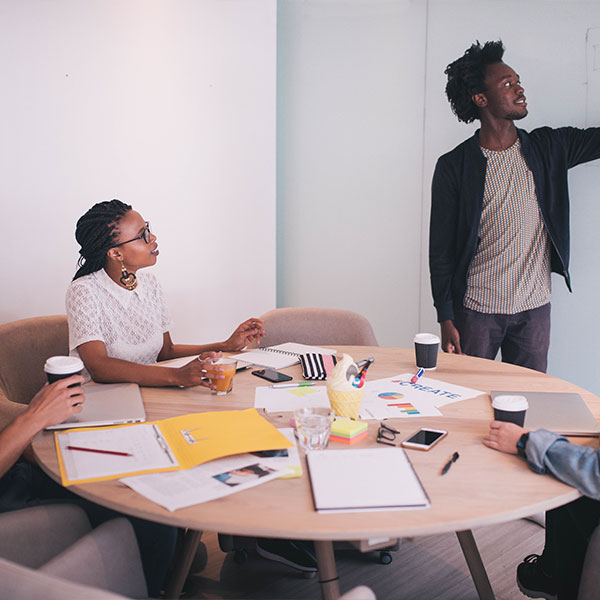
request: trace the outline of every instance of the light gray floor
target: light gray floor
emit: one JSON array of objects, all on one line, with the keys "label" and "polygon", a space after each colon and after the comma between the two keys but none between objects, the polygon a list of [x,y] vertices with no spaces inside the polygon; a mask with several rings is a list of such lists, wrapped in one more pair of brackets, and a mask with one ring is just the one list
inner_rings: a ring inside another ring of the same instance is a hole
[{"label": "light gray floor", "polygon": [[[373,555],[360,555],[357,551],[336,550],[336,559],[342,593],[361,583],[373,589],[379,600],[477,600],[477,596],[455,534],[447,534],[401,541],[399,550],[393,553],[393,563],[380,566]],[[317,577],[309,579],[286,567],[263,559],[252,551],[248,553],[248,561],[242,565],[236,564],[232,554],[226,555],[220,551],[215,533],[205,533],[202,539],[208,550],[208,564],[201,572],[195,573],[188,584],[187,598],[223,600],[286,600],[320,599]],[[502,600],[524,599],[515,582],[516,567],[527,554],[541,551],[544,541],[544,531],[539,525],[523,520],[479,529],[473,531],[497,599]]]}]

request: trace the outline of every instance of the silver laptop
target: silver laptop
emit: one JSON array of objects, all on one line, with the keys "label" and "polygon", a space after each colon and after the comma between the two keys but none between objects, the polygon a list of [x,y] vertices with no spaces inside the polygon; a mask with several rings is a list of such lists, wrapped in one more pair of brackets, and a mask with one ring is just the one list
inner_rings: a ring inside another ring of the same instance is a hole
[{"label": "silver laptop", "polygon": [[78,427],[99,426],[144,422],[147,418],[138,384],[121,383],[119,384],[89,384],[84,386],[85,394],[85,400],[82,411],[62,423],[45,428],[49,430]]},{"label": "silver laptop", "polygon": [[526,415],[524,426],[527,429],[546,429],[567,436],[600,437],[600,424],[596,420],[580,395],[576,393],[541,392],[501,391],[491,391],[492,400],[499,395],[521,395],[527,398],[529,405]]}]

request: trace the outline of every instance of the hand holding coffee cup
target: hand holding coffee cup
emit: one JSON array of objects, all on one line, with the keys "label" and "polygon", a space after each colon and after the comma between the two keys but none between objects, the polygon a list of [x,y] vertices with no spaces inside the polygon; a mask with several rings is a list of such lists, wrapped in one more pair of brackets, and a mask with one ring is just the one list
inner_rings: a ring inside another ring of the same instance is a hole
[{"label": "hand holding coffee cup", "polygon": [[428,333],[419,333],[414,336],[414,341],[416,360],[416,366],[425,370],[432,370],[436,369],[437,363],[437,358],[439,351],[440,343],[440,339],[437,335]]},{"label": "hand holding coffee cup", "polygon": [[492,406],[494,410],[494,420],[513,423],[521,427],[523,427],[528,406],[528,401],[524,396],[518,395],[499,395],[494,398],[492,402]]}]

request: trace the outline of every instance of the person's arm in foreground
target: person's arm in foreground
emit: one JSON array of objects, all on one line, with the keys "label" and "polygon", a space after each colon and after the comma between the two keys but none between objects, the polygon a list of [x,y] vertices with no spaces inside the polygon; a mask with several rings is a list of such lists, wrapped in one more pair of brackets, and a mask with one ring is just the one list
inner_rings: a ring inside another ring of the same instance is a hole
[{"label": "person's arm in foreground", "polygon": [[83,377],[77,375],[56,382],[50,385],[45,385],[35,396],[25,411],[15,418],[0,434],[0,477],[4,475],[18,459],[31,442],[34,436],[45,427],[59,423],[82,410],[81,404],[85,401],[83,388],[79,385],[69,388],[70,385],[83,383]]},{"label": "person's arm in foreground", "polygon": [[[540,474],[551,473],[559,480],[578,489],[584,495],[594,499],[600,500],[600,451],[594,449],[569,442],[566,438],[546,430],[529,431],[529,438],[525,449],[527,462],[531,469]],[[490,432],[483,442],[488,447],[504,452],[517,454],[517,443],[521,436],[528,430],[511,423],[493,421],[490,426]]]}]

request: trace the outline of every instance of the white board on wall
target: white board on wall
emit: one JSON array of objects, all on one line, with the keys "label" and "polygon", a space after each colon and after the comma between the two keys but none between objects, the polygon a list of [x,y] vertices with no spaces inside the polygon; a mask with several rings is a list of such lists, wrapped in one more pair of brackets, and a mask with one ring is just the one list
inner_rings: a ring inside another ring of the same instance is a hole
[{"label": "white board on wall", "polygon": [[4,85],[0,100],[0,197],[2,208],[0,234],[6,253],[0,268],[3,283],[0,322],[31,316],[64,312],[64,292],[75,270],[78,249],[73,236],[76,220],[95,202],[116,197],[133,205],[153,225],[161,251],[157,270],[174,317],[174,339],[182,342],[223,340],[240,320],[275,307],[275,124],[276,0],[168,0],[4,0],[0,5],[0,77]]}]

